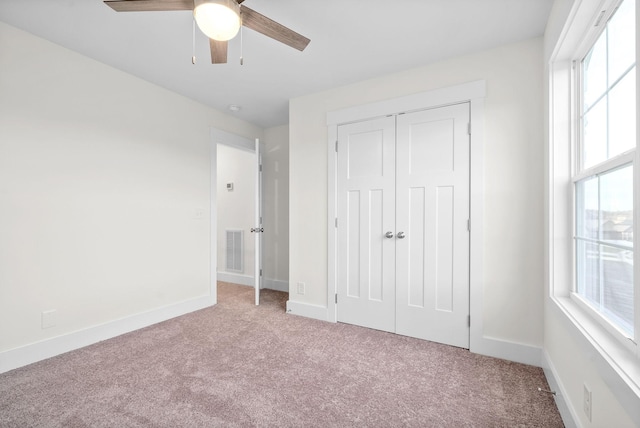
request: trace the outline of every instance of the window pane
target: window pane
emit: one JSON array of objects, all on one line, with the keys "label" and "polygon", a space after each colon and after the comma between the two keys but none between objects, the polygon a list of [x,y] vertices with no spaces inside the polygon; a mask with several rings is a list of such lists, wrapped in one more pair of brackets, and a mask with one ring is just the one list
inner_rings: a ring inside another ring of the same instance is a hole
[{"label": "window pane", "polygon": [[634,64],[635,60],[636,39],[635,22],[635,4],[634,0],[626,0],[620,6],[615,14],[608,23],[609,75],[609,86],[613,85],[628,68]]},{"label": "window pane", "polygon": [[598,244],[577,240],[576,245],[578,289],[578,293],[587,300],[593,304],[596,308],[600,307],[600,277],[599,248]]},{"label": "window pane", "polygon": [[609,158],[619,154],[631,149],[636,146],[636,68],[634,67],[610,92],[608,97],[609,109]]},{"label": "window pane", "polygon": [[601,249],[603,284],[602,289],[602,308],[604,315],[629,334],[633,334],[633,302],[634,298],[633,281],[633,251],[610,247],[602,244]]},{"label": "window pane", "polygon": [[588,168],[601,162],[607,160],[607,100],[605,96],[584,116],[583,130],[584,128],[583,143],[583,168]]},{"label": "window pane", "polygon": [[[579,141],[579,170],[599,166],[599,173],[576,183],[575,219],[576,291],[600,314],[633,338],[634,322],[633,235],[634,223],[634,165],[630,164],[605,170],[608,160],[635,149],[637,144],[636,29],[635,0],[623,0],[581,64],[582,98],[581,124],[582,132]],[[616,162],[609,165],[620,165]]]},{"label": "window pane", "polygon": [[576,182],[576,261],[577,292],[589,302],[602,315],[629,335],[633,335],[633,321],[634,315],[633,298],[634,294],[633,267],[633,165],[629,164],[611,171]]},{"label": "window pane", "polygon": [[633,249],[633,170],[631,165],[600,175],[600,219],[601,239],[619,245],[627,246]]},{"label": "window pane", "polygon": [[598,230],[599,221],[598,198],[598,181],[597,177],[593,177],[581,181],[576,184],[576,194],[577,204],[576,211],[577,221],[576,236],[579,237],[593,239],[598,239],[599,235]]},{"label": "window pane", "polygon": [[583,61],[583,88],[584,108],[585,112],[590,106],[594,104],[599,97],[604,94],[607,88],[607,78],[606,74],[607,70],[606,61],[606,31],[600,37],[592,49]]}]

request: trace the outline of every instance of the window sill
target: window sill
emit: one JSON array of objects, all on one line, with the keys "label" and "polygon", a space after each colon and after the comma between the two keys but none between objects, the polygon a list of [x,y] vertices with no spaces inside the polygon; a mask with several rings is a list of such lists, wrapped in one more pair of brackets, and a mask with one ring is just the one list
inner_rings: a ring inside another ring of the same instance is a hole
[{"label": "window sill", "polygon": [[569,297],[551,297],[552,305],[561,320],[576,339],[588,359],[594,363],[599,374],[634,421],[640,424],[640,359],[626,346],[614,337],[601,325]]}]

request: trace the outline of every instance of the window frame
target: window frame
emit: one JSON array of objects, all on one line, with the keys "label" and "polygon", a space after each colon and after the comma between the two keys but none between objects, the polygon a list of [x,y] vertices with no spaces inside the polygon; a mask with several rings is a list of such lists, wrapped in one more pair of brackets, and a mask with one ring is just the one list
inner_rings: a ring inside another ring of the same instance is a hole
[{"label": "window frame", "polygon": [[[574,266],[573,223],[575,216],[574,189],[573,178],[576,174],[575,159],[575,139],[580,126],[576,121],[576,89],[574,67],[578,52],[586,54],[595,37],[593,26],[602,10],[613,11],[619,2],[615,0],[578,0],[555,3],[545,32],[544,51],[547,96],[545,106],[547,140],[545,144],[546,171],[545,180],[546,205],[545,212],[545,324],[563,329],[559,334],[571,338],[569,349],[579,351],[585,356],[580,361],[587,361],[634,423],[640,427],[640,361],[638,347],[629,346],[630,341],[620,341],[601,324],[570,295],[573,290]],[[578,421],[577,412],[580,407],[580,396],[573,395],[573,399],[569,401],[569,391],[559,382],[558,404],[573,421]],[[640,112],[639,103],[640,73],[636,73],[636,147],[640,149]],[[634,185],[635,200],[640,202],[640,151],[636,149]],[[634,278],[640,281],[640,251],[634,251]],[[549,354],[543,352],[543,365],[558,377]],[[640,229],[640,209],[634,212],[634,234]],[[636,30],[640,29],[640,8],[636,7]],[[635,308],[640,308],[640,293],[635,293]],[[640,57],[640,43],[636,43],[636,59]],[[635,333],[640,335],[640,327],[636,323]],[[566,387],[577,388],[574,383]],[[551,348],[558,349],[555,343]],[[558,337],[552,334],[552,340]]]},{"label": "window frame", "polygon": [[[584,109],[583,88],[584,78],[582,62],[606,30],[609,22],[624,0],[612,0],[599,11],[593,23],[588,29],[571,60],[571,78],[570,83],[571,97],[570,116],[573,123],[570,142],[571,169],[570,174],[572,202],[571,223],[572,240],[571,273],[571,287],[569,291],[569,297],[574,304],[599,324],[602,328],[636,357],[640,359],[640,349],[638,345],[640,334],[640,307],[638,303],[640,291],[640,284],[638,276],[638,257],[635,244],[633,253],[634,257],[634,305],[633,336],[631,337],[578,293],[577,218],[577,182],[602,175],[628,165],[632,166],[634,179],[633,194],[634,238],[636,237],[639,199],[637,185],[638,166],[637,157],[637,142],[638,132],[636,131],[636,146],[626,151],[587,168],[582,168],[584,160],[584,136],[583,131]],[[611,88],[607,87],[605,94],[609,93],[624,77],[619,77]],[[636,116],[638,108],[637,86],[636,88]],[[635,65],[637,74],[637,54]],[[639,126],[636,120],[636,130]]]}]

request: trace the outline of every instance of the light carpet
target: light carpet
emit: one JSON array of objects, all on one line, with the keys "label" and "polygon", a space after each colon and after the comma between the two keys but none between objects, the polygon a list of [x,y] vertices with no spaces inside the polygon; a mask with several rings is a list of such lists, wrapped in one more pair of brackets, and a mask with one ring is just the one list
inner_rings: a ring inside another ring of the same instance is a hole
[{"label": "light carpet", "polygon": [[261,291],[262,305],[253,306],[253,289],[221,282],[218,287],[219,303],[215,306],[0,375],[0,427],[412,427],[563,427],[562,421],[552,397],[536,389],[549,387],[540,368],[477,355],[462,349],[344,324],[334,324],[285,314],[286,293],[267,290]]}]

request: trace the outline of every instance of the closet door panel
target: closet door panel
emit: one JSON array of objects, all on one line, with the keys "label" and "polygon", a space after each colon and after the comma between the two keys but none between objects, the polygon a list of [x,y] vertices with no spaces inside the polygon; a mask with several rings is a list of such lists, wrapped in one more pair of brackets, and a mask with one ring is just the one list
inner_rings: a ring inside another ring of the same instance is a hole
[{"label": "closet door panel", "polygon": [[369,121],[339,126],[338,130],[337,201],[338,213],[337,224],[338,248],[337,259],[338,321],[391,332],[395,331],[395,255],[394,238],[386,238],[386,232],[395,232],[395,192],[394,187],[395,175],[395,117],[387,117]]},{"label": "closet door panel", "polygon": [[469,312],[469,237],[467,226],[469,215],[469,104],[451,106],[400,115],[397,122],[396,227],[406,238],[396,241],[396,333],[467,348],[469,344],[468,316]]}]

